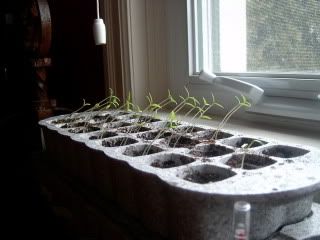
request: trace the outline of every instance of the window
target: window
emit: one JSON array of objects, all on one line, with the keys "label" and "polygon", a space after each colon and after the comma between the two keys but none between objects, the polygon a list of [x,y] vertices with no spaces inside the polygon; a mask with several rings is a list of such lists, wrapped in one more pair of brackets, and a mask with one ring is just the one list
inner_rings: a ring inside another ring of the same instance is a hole
[{"label": "window", "polygon": [[253,0],[193,0],[190,6],[193,10],[193,23],[195,34],[194,40],[195,45],[194,72],[198,72],[205,67],[213,72],[238,73],[302,74],[318,74],[320,71],[320,1],[316,0],[303,1],[267,0],[269,1]]},{"label": "window", "polygon": [[[187,33],[188,55],[188,74],[189,83],[196,88],[196,92],[204,95],[211,90],[197,77],[202,69],[209,70],[219,76],[231,77],[254,84],[264,89],[264,96],[259,105],[249,109],[246,113],[252,113],[292,119],[308,120],[320,122],[320,0],[299,1],[271,0],[266,1],[254,0],[186,0],[185,2],[187,11],[185,16],[188,21]],[[171,31],[177,34],[178,24],[170,22]],[[172,69],[176,80],[183,71]],[[226,94],[213,92],[222,97],[224,102],[228,102]],[[173,40],[177,42],[173,46],[178,49],[178,44],[184,44],[179,40]],[[180,8],[184,9],[181,0],[179,0]],[[177,54],[182,55],[182,47]],[[175,18],[178,11],[176,6]],[[171,51],[178,51],[172,48]]]}]

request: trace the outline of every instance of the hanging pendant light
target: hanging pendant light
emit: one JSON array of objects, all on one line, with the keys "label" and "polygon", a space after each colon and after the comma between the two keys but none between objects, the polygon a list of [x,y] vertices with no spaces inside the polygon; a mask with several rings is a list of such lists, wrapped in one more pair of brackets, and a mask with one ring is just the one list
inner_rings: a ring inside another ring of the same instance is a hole
[{"label": "hanging pendant light", "polygon": [[97,14],[97,19],[94,19],[93,28],[93,32],[95,44],[98,45],[106,44],[106,28],[104,22],[102,18],[100,18],[99,11],[99,0],[96,0]]}]

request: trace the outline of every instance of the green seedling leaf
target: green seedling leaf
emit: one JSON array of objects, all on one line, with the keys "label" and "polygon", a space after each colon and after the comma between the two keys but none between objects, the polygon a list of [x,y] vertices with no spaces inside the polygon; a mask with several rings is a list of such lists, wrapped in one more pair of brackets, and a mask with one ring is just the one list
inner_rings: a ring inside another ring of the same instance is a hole
[{"label": "green seedling leaf", "polygon": [[206,106],[210,105],[204,97],[203,98],[203,105]]},{"label": "green seedling leaf", "polygon": [[211,120],[212,118],[206,115],[201,115],[200,118],[202,119]]},{"label": "green seedling leaf", "polygon": [[195,108],[195,105],[194,105],[190,103],[186,102],[185,105],[192,107],[190,108]]},{"label": "green seedling leaf", "polygon": [[161,106],[158,104],[151,104],[151,106],[150,106],[152,111],[155,111],[161,109]]},{"label": "green seedling leaf", "polygon": [[198,105],[196,104],[200,105],[199,101],[194,97],[190,97],[190,100],[193,101],[193,105]]},{"label": "green seedling leaf", "polygon": [[138,105],[135,105],[135,106],[137,110],[137,112],[141,113],[142,111]]}]

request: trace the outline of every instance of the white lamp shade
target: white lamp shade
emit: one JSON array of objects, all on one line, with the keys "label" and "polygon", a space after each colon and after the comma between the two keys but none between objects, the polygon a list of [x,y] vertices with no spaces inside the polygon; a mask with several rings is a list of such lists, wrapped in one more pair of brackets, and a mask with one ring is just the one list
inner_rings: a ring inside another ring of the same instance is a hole
[{"label": "white lamp shade", "polygon": [[93,32],[95,44],[98,45],[106,44],[106,29],[105,25],[103,21],[103,19],[99,18],[97,19],[95,19],[93,25]]},{"label": "white lamp shade", "polygon": [[264,90],[257,86],[240,80],[225,76],[217,76],[213,73],[202,70],[199,76],[199,79],[213,85],[217,92],[218,91],[222,91],[231,92],[236,95],[240,94],[244,94],[250,101],[252,105],[256,104],[264,94]]}]

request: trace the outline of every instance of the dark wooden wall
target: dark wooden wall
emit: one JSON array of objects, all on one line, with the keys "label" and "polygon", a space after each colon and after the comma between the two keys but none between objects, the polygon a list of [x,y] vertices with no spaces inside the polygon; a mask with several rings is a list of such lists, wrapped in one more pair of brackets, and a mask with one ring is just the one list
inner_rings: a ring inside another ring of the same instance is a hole
[{"label": "dark wooden wall", "polygon": [[[57,100],[57,107],[71,111],[81,106],[83,98],[92,103],[96,102],[105,96],[105,91],[103,61],[102,46],[96,46],[93,39],[92,26],[96,13],[95,1],[89,0],[84,0],[80,1],[74,0],[48,0],[50,8],[52,24],[52,45],[50,53],[48,57],[52,57],[52,67],[49,68],[48,81],[48,87],[49,97]],[[31,56],[24,48],[24,35],[26,31],[23,21],[23,14],[30,0],[4,0],[0,2],[0,31],[4,34],[1,34],[0,43],[1,50],[0,57],[0,68],[1,88],[2,92],[0,101],[7,116],[1,121],[13,121],[23,117],[28,120],[28,126],[32,126],[37,125],[37,120],[33,113],[33,108],[32,103],[37,88],[37,84],[30,61]],[[31,135],[39,135],[33,134],[35,130],[30,128]],[[8,24],[7,16],[11,19]],[[61,111],[56,111],[55,114],[61,113]],[[2,126],[4,126],[9,123],[3,123]]]},{"label": "dark wooden wall", "polygon": [[[42,193],[33,161],[39,154],[40,137],[37,119],[32,104],[34,93],[37,87],[30,61],[30,57],[24,48],[23,40],[24,29],[21,15],[28,0],[0,0],[0,81],[1,87],[0,100],[1,106],[0,133],[3,140],[1,146],[2,159],[1,167],[5,185],[2,191],[3,206],[1,210],[3,217],[6,221],[3,234],[7,231],[11,238],[18,238],[19,235],[36,239],[63,239],[55,234],[59,232],[57,223],[50,210]],[[52,35],[53,39],[51,51],[52,65],[48,77],[50,98],[56,98],[59,107],[65,107],[71,109],[78,108],[84,98],[90,102],[96,102],[104,96],[104,90],[102,48],[94,45],[92,33],[92,24],[95,17],[95,0],[50,0],[50,4],[53,30]],[[9,25],[6,17],[10,18]]]},{"label": "dark wooden wall", "polygon": [[59,105],[74,106],[78,106],[82,104],[82,97],[91,103],[102,98],[105,93],[103,68],[102,47],[94,44],[92,29],[93,20],[96,14],[95,1],[89,0],[84,0],[80,1],[76,0],[50,0],[49,2],[51,11],[53,34],[51,51],[53,64],[50,78],[49,91],[51,95],[57,99]]}]

